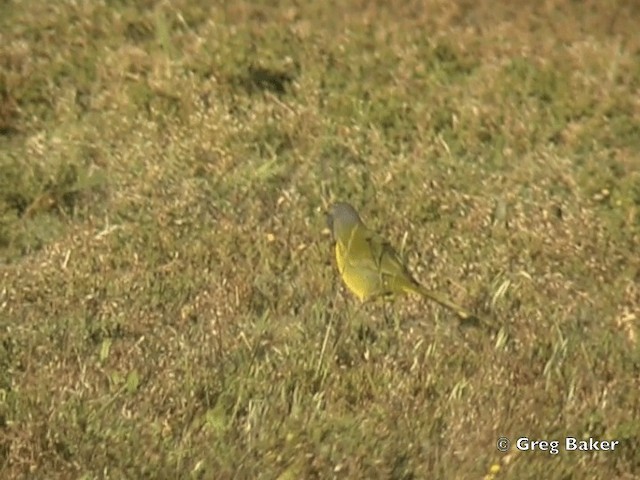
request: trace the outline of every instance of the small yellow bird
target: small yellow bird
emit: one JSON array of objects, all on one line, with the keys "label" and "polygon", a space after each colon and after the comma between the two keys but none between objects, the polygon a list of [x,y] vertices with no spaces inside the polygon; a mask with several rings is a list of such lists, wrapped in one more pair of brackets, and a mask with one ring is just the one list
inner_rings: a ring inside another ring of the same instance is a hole
[{"label": "small yellow bird", "polygon": [[356,210],[349,203],[339,202],[331,206],[328,216],[329,227],[336,243],[335,250],[338,270],[346,286],[363,302],[379,296],[409,292],[415,293],[432,300],[452,310],[463,320],[472,320],[478,318],[448,299],[442,294],[430,291],[421,286],[411,275],[400,257],[388,243],[365,226]]}]

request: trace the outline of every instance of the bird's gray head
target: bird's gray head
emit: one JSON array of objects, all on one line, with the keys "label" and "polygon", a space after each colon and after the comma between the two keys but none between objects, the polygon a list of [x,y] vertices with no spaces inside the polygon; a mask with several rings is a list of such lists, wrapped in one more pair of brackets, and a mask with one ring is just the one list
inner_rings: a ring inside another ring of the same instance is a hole
[{"label": "bird's gray head", "polygon": [[360,217],[354,207],[347,203],[343,202],[337,202],[330,207],[327,219],[328,226],[332,232],[334,239],[340,238],[342,234],[353,229],[357,225],[362,222],[361,221]]}]

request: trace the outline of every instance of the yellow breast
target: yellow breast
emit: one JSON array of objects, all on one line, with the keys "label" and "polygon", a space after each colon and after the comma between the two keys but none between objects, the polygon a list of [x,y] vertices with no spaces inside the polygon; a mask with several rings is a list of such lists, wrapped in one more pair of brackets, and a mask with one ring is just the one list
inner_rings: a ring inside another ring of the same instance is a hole
[{"label": "yellow breast", "polygon": [[[379,271],[369,249],[358,248],[358,242],[345,245],[337,241],[336,248],[336,258],[338,270],[343,281],[350,291],[363,301],[382,293],[382,279]],[[359,247],[365,247],[363,244]]]}]

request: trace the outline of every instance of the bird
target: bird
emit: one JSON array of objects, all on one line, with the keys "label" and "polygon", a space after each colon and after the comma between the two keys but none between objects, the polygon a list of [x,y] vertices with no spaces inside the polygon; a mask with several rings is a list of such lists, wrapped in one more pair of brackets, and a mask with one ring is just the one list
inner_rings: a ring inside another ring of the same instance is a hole
[{"label": "bird", "polygon": [[347,288],[363,303],[375,298],[402,293],[413,293],[434,301],[452,311],[463,321],[478,321],[478,317],[459,305],[448,299],[446,295],[426,289],[412,276],[403,260],[388,242],[367,227],[354,207],[345,201],[332,204],[326,218],[335,243],[335,254],[338,272]]}]

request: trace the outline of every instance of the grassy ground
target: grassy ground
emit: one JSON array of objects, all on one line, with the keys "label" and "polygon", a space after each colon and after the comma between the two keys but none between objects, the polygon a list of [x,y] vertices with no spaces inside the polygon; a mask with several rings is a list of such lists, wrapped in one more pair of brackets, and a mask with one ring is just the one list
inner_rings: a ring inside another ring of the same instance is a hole
[{"label": "grassy ground", "polygon": [[[141,478],[292,479],[305,478],[636,478],[640,471],[640,349],[638,345],[640,212],[640,9],[634,1],[476,2],[279,2],[158,2],[16,1],[0,5],[0,446],[0,478]],[[457,328],[455,318],[439,306],[411,297],[359,307],[337,279],[324,214],[330,201],[352,201],[372,228],[382,231],[404,253],[417,279],[496,321],[499,332]],[[561,441],[567,436],[620,441],[614,452],[498,452],[499,436]]]}]

